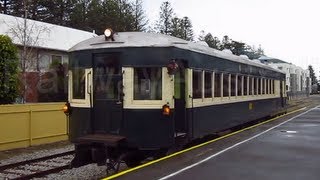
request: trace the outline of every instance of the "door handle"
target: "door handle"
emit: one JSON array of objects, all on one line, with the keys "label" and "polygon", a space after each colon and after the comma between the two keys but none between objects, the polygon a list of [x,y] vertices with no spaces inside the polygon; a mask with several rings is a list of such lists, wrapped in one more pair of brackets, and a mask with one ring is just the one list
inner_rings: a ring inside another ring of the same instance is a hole
[{"label": "door handle", "polygon": [[117,101],[116,104],[119,105],[123,103],[121,101]]}]

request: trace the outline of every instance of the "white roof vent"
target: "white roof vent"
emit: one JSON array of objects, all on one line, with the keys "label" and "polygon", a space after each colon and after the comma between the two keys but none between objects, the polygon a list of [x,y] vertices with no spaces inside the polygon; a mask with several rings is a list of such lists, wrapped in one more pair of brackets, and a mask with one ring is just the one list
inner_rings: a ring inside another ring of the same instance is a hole
[{"label": "white roof vent", "polygon": [[199,42],[195,42],[199,45],[200,45],[208,47],[210,46],[204,41],[197,41]]},{"label": "white roof vent", "polygon": [[244,58],[249,60],[249,57],[246,55],[240,55],[240,57]]},{"label": "white roof vent", "polygon": [[226,49],[222,50],[222,51],[229,54],[233,54],[231,50],[227,49]]},{"label": "white roof vent", "polygon": [[254,59],[253,62],[257,63],[262,64],[260,60]]}]

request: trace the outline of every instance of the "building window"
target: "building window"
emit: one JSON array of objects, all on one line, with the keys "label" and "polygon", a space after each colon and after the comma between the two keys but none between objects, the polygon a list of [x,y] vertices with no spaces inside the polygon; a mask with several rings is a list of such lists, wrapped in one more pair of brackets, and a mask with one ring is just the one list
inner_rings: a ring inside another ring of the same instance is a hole
[{"label": "building window", "polygon": [[62,57],[63,56],[55,55],[51,55],[51,66],[55,67],[56,66],[60,64],[63,64]]},{"label": "building window", "polygon": [[223,76],[223,97],[229,97],[229,76],[231,75],[227,74],[222,74]]},{"label": "building window", "polygon": [[214,97],[221,97],[221,74],[219,73],[215,73],[214,84]]},{"label": "building window", "polygon": [[193,70],[192,83],[193,81],[193,98],[202,98],[202,82],[203,84],[202,79],[203,79],[202,76],[202,71],[198,70]]},{"label": "building window", "polygon": [[85,99],[85,69],[83,68],[77,68],[72,70],[72,99]]},{"label": "building window", "polygon": [[134,71],[134,100],[161,100],[162,98],[162,69],[160,68],[135,68]]},{"label": "building window", "polygon": [[205,82],[204,86],[205,84],[204,94],[205,98],[211,98],[212,96],[212,73],[210,72],[205,72]]}]

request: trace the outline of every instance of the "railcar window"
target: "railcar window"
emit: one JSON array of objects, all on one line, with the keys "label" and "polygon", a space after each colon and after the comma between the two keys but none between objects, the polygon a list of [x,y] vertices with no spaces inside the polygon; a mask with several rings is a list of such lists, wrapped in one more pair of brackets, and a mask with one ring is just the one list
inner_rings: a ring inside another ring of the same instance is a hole
[{"label": "railcar window", "polygon": [[261,78],[257,78],[257,86],[258,84],[257,90],[258,90],[257,94],[260,95],[261,93]]},{"label": "railcar window", "polygon": [[254,95],[257,95],[258,93],[258,78],[253,78],[253,91]]},{"label": "railcar window", "polygon": [[270,78],[269,83],[269,94],[272,94],[272,80]]},{"label": "railcar window", "polygon": [[72,93],[73,99],[85,99],[85,69],[82,68],[72,69]]},{"label": "railcar window", "polygon": [[242,93],[242,89],[243,83],[242,85],[243,77],[244,76],[238,75],[237,78],[237,82],[238,80],[237,85],[237,94],[238,96],[242,96],[243,94]]},{"label": "railcar window", "polygon": [[214,82],[214,97],[221,97],[221,74],[219,73],[215,73]]},{"label": "railcar window", "polygon": [[262,83],[262,94],[266,94],[266,88],[265,90],[266,86],[266,79],[261,79]]},{"label": "railcar window", "polygon": [[202,71],[198,70],[193,70],[193,82],[192,80],[193,84],[193,98],[202,98]]},{"label": "railcar window", "polygon": [[117,55],[115,54],[100,54],[95,56],[94,60],[95,64],[94,69],[94,80],[95,98],[98,99],[118,99],[122,82],[118,74],[120,74],[119,59]]},{"label": "railcar window", "polygon": [[271,83],[272,87],[272,94],[275,94],[275,83],[274,85],[275,81],[273,79],[272,81],[272,85]]},{"label": "railcar window", "polygon": [[253,90],[254,78],[252,77],[248,77],[249,85],[249,89],[248,87],[249,91],[249,95],[253,95]]},{"label": "railcar window", "polygon": [[205,84],[204,94],[206,98],[211,98],[212,96],[212,73],[210,72],[205,72],[205,82],[204,86]]},{"label": "railcar window", "polygon": [[161,100],[162,98],[162,69],[160,68],[135,68],[134,71],[134,100]]},{"label": "railcar window", "polygon": [[231,96],[236,96],[237,86],[236,88],[236,83],[237,79],[236,75],[232,74],[231,77],[231,88],[230,86],[231,92]]},{"label": "railcar window", "polygon": [[244,76],[244,81],[243,86],[244,90],[243,91],[243,95],[246,96],[248,95],[248,79],[250,79],[246,76]]},{"label": "railcar window", "polygon": [[269,79],[266,79],[266,94],[270,94],[269,89]]},{"label": "railcar window", "polygon": [[223,97],[229,97],[229,74],[223,74]]}]

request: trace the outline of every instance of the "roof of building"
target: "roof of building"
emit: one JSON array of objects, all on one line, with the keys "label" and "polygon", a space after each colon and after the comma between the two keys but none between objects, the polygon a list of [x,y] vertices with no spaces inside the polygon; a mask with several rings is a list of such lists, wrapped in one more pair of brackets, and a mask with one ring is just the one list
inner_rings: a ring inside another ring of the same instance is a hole
[{"label": "roof of building", "polygon": [[201,53],[208,54],[213,56],[222,58],[238,62],[268,69],[274,69],[264,64],[260,63],[260,61],[253,61],[245,57],[238,56],[231,53],[226,52],[217,50],[201,44],[188,41],[178,38],[162,34],[155,33],[137,32],[119,32],[114,34],[114,41],[106,41],[104,35],[98,36],[81,42],[76,45],[69,50],[71,51],[75,51],[95,49],[108,48],[131,47],[175,47]]},{"label": "roof of building", "polygon": [[57,25],[42,22],[28,19],[26,20],[26,24],[27,28],[24,27],[24,18],[15,17],[10,15],[0,14],[0,34],[5,34],[12,38],[14,44],[19,45],[23,45],[23,40],[24,29],[26,29],[26,32],[28,39],[26,42],[27,46],[49,49],[55,50],[66,51],[76,44],[82,41],[96,36],[96,34],[89,32]]},{"label": "roof of building", "polygon": [[262,56],[258,59],[263,63],[267,62],[268,63],[284,63],[291,64],[289,63],[279,59],[266,56]]}]

